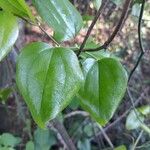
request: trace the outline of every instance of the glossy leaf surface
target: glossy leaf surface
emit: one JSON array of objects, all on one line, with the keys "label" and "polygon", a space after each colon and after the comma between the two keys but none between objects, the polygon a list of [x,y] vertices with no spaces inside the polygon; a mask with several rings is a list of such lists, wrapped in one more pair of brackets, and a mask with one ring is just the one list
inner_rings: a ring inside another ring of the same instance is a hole
[{"label": "glossy leaf surface", "polygon": [[81,104],[85,110],[89,112],[92,117],[99,123],[102,125],[104,125],[110,120],[118,106],[123,97],[126,90],[127,82],[127,77],[125,69],[124,69],[120,63],[120,62],[113,58],[104,58],[96,62],[90,60],[83,64],[83,70],[86,79],[84,84],[82,88],[79,93],[79,97],[81,100]]},{"label": "glossy leaf surface", "polygon": [[74,37],[80,30],[83,24],[82,18],[81,16],[75,8],[69,1],[70,0],[33,0],[34,3],[37,10],[41,16],[48,25],[53,28],[55,32],[55,36],[56,40],[61,41],[69,40],[70,39]]},{"label": "glossy leaf surface", "polygon": [[69,103],[73,97],[78,91],[83,80],[83,76],[76,56],[73,51],[63,48],[52,48],[48,45],[44,43],[33,43],[25,47],[22,51],[21,55],[19,56],[17,68],[17,80],[18,86],[31,112],[34,119],[39,126],[43,128],[46,127],[46,123],[50,120],[56,117],[56,115],[66,107]]},{"label": "glossy leaf surface", "polygon": [[11,14],[8,13],[4,11],[0,11],[0,61],[10,52],[11,48],[15,42],[18,36],[18,33],[19,31],[16,17]]},{"label": "glossy leaf surface", "polygon": [[22,17],[26,17],[32,19],[30,20],[34,20],[34,18],[28,6],[24,0],[0,0],[0,7],[8,12],[10,12],[14,14],[15,15]]}]

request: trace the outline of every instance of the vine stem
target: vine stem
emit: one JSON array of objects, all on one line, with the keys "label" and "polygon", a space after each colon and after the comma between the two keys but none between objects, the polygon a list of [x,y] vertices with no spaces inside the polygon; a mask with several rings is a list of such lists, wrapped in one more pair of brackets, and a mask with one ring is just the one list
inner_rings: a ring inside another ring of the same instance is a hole
[{"label": "vine stem", "polygon": [[137,145],[139,142],[139,141],[143,134],[143,130],[142,130],[136,140],[133,146],[132,146],[131,150],[135,150]]},{"label": "vine stem", "polygon": [[129,82],[132,76],[139,64],[145,52],[142,42],[141,33],[141,27],[143,15],[145,3],[145,0],[143,0],[142,3],[140,14],[139,18],[138,27],[138,34],[139,44],[141,52],[136,63],[134,67],[131,71],[129,75],[129,77],[128,82]]},{"label": "vine stem", "polygon": [[114,149],[114,147],[110,139],[107,134],[106,134],[104,129],[102,128],[103,127],[98,124],[99,127],[104,137],[112,149]]},{"label": "vine stem", "polygon": [[78,58],[79,56],[83,50],[88,39],[90,35],[92,30],[93,30],[93,28],[95,25],[98,19],[107,5],[107,4],[109,1],[110,0],[106,0],[105,3],[103,0],[103,3],[96,14],[96,15],[91,24],[89,28],[88,29],[87,33],[83,41],[77,54]]},{"label": "vine stem", "polygon": [[60,44],[50,35],[42,28],[40,21],[36,18],[36,21],[38,22],[32,22],[29,20],[23,17],[18,15],[19,14],[15,15],[17,14],[14,14],[15,16],[20,18],[26,22],[34,26],[40,27],[39,28],[44,34],[48,36],[48,37],[53,43],[59,47],[60,47]]},{"label": "vine stem", "polygon": [[64,126],[61,122],[56,119],[54,119],[50,122],[52,125],[57,131],[62,138],[62,139],[65,144],[67,148],[67,150],[76,150],[75,146],[68,134]]},{"label": "vine stem", "polygon": [[37,19],[36,18],[37,22],[37,26],[41,29],[41,31],[47,35],[51,41],[59,47],[60,47],[60,44],[51,36],[43,29],[41,25],[39,20]]},{"label": "vine stem", "polygon": [[122,28],[123,24],[125,21],[126,17],[128,13],[129,8],[131,4],[132,0],[126,0],[124,4],[123,10],[119,20],[114,30],[110,36],[105,43],[101,46],[97,48],[91,49],[84,49],[81,51],[98,51],[103,49],[107,49],[107,48],[114,39],[115,38],[117,34],[120,30]]}]

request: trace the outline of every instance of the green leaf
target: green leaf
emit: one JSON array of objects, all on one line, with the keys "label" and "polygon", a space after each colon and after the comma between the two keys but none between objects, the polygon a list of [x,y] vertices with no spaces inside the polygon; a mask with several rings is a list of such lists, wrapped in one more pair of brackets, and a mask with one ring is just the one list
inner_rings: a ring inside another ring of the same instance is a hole
[{"label": "green leaf", "polygon": [[8,147],[9,146],[13,147],[20,143],[21,141],[22,140],[18,137],[14,137],[12,134],[8,133],[3,133],[0,137],[0,145],[3,145]]},{"label": "green leaf", "polygon": [[57,142],[56,138],[53,132],[48,130],[43,130],[39,128],[34,132],[34,139],[35,143],[34,141],[35,145],[35,150],[48,150],[50,149],[52,145],[56,144]]},{"label": "green leaf", "polygon": [[94,1],[94,5],[97,10],[99,9],[102,3],[102,0],[92,0]]},{"label": "green leaf", "polygon": [[82,16],[83,20],[83,21],[87,22],[93,20],[94,18],[94,16],[88,15],[84,15]]},{"label": "green leaf", "polygon": [[26,148],[25,150],[35,150],[34,147],[34,143],[31,141],[29,141],[28,143],[27,141]]},{"label": "green leaf", "polygon": [[99,44],[96,44],[95,40],[93,38],[89,38],[86,43],[85,48],[85,49],[89,49],[98,48],[99,46]]},{"label": "green leaf", "polygon": [[30,18],[33,22],[34,18],[34,17],[31,12],[28,6],[24,0],[0,0],[0,7],[8,12],[14,13],[12,14],[25,18],[23,17]]},{"label": "green leaf", "polygon": [[112,2],[118,6],[122,5],[124,1],[125,0],[111,0]]},{"label": "green leaf", "polygon": [[75,110],[79,107],[79,103],[80,104],[78,99],[75,95],[75,98],[74,96],[70,104],[69,103],[69,107],[73,110]]},{"label": "green leaf", "polygon": [[16,150],[14,148],[10,147],[1,147],[0,145],[0,150]]},{"label": "green leaf", "polygon": [[99,132],[99,128],[97,126],[95,122],[95,124],[91,123],[88,123],[84,128],[83,130],[85,134],[89,137],[92,137],[94,133],[95,132]]},{"label": "green leaf", "polygon": [[11,48],[15,42],[18,36],[18,33],[19,31],[16,17],[11,14],[8,13],[4,11],[0,11],[0,60],[1,62],[3,58],[10,52]]},{"label": "green leaf", "polygon": [[60,48],[52,48],[47,44],[40,42],[30,44],[23,49],[21,54],[18,59],[17,70],[17,82],[19,89],[23,96],[28,106],[35,121],[40,127],[45,128],[49,120],[50,120],[56,117],[58,113],[62,111],[70,102],[73,97],[78,91],[82,83],[83,77],[82,72],[80,68],[78,60],[74,52],[69,49],[58,47]]},{"label": "green leaf", "polygon": [[[79,97],[81,100],[81,104],[84,109],[89,112],[92,117],[99,123],[104,126],[112,117],[123,97],[126,90],[127,84],[127,74],[125,70],[118,60],[117,60],[113,58],[104,58],[98,61],[97,61],[92,65],[93,62],[85,65],[83,63],[83,67],[85,78],[85,82],[82,88],[79,92]],[[87,68],[89,69],[84,69]]]},{"label": "green leaf", "polygon": [[89,139],[84,139],[80,141],[79,140],[77,144],[78,150],[91,150],[91,146],[90,141]]},{"label": "green leaf", "polygon": [[109,56],[114,57],[110,55],[112,54],[110,52],[105,50],[100,50],[102,51],[90,52],[85,52],[84,56],[88,58],[91,57],[95,59],[96,60],[101,60],[102,58],[111,57]]},{"label": "green leaf", "polygon": [[131,14],[136,17],[139,17],[140,13],[141,6],[139,5],[141,4],[135,3],[132,8],[132,10]]},{"label": "green leaf", "polygon": [[[126,122],[126,127],[128,130],[132,130],[140,127],[142,122],[144,121],[144,116],[142,115],[136,110],[132,110],[128,116]],[[136,113],[134,112],[136,111]]]},{"label": "green leaf", "polygon": [[34,3],[37,10],[41,16],[48,25],[54,29],[55,33],[55,39],[59,41],[63,41],[68,40],[74,37],[80,30],[83,24],[83,21],[81,16],[75,8],[69,1],[70,0],[33,0]]},{"label": "green leaf", "polygon": [[138,108],[138,110],[142,115],[146,116],[150,115],[150,106],[148,105],[144,106],[142,106]]},{"label": "green leaf", "polygon": [[134,0],[134,3],[138,3],[140,4],[144,1],[142,0]]},{"label": "green leaf", "polygon": [[6,102],[8,98],[12,91],[12,89],[10,88],[3,88],[5,89],[0,89],[0,101],[5,102]]},{"label": "green leaf", "polygon": [[115,148],[114,150],[127,150],[125,145],[121,145],[121,146]]},{"label": "green leaf", "polygon": [[148,105],[144,106],[143,106],[131,111],[128,116],[126,122],[126,128],[129,130],[137,129],[137,128],[145,126],[144,125],[144,121],[145,117],[149,115],[150,113],[150,106]]}]

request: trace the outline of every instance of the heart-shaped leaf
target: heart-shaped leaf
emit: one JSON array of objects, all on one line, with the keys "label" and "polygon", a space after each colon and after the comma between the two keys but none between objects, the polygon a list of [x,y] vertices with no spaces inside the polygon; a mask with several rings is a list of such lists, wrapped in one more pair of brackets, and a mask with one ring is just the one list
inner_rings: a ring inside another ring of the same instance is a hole
[{"label": "heart-shaped leaf", "polygon": [[0,0],[0,7],[4,10],[8,12],[10,12],[14,14],[15,15],[22,17],[31,18],[29,19],[34,20],[34,17],[31,12],[28,6],[25,1],[26,0]]},{"label": "heart-shaped leaf", "polygon": [[11,48],[15,42],[18,36],[18,33],[19,31],[16,17],[11,14],[4,11],[0,11],[0,61],[10,52]]},{"label": "heart-shaped leaf", "polygon": [[70,0],[32,0],[37,10],[41,16],[49,26],[53,28],[55,32],[55,36],[56,40],[61,41],[69,40],[70,39],[74,37],[80,30],[83,24],[83,21],[81,16],[75,8],[69,1]]},{"label": "heart-shaped leaf", "polygon": [[119,61],[113,58],[104,58],[102,59],[94,62],[94,59],[92,62],[91,59],[86,60],[86,63],[83,63],[83,67],[85,78],[85,82],[82,88],[79,92],[79,97],[81,100],[81,104],[86,111],[88,111],[95,120],[102,125],[105,125],[110,119],[113,115],[125,93],[127,84],[127,75],[125,70],[122,66]]},{"label": "heart-shaped leaf", "polygon": [[68,105],[72,98],[78,91],[82,83],[83,77],[77,58],[73,51],[65,48],[52,48],[47,44],[39,42],[37,43],[33,43],[27,46],[23,49],[21,54],[18,59],[17,70],[17,82],[19,89],[23,96],[30,110],[35,121],[40,127],[45,128],[49,120],[55,118],[57,114],[61,111]]}]

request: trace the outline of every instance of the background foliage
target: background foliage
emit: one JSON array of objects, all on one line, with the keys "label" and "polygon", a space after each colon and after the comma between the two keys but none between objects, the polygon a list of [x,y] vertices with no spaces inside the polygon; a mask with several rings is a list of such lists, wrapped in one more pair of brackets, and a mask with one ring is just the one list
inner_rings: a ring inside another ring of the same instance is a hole
[{"label": "background foliage", "polygon": [[[0,62],[0,150],[26,149],[27,150],[37,149],[49,150],[50,149],[66,149],[64,147],[67,147],[66,140],[68,138],[66,137],[66,131],[78,150],[116,149],[124,150],[124,149],[141,149],[142,150],[150,149],[150,140],[149,141],[150,131],[149,131],[149,120],[150,108],[149,109],[150,89],[150,70],[149,71],[150,53],[149,50],[150,50],[149,40],[150,41],[149,34],[150,34],[150,2],[147,0],[145,5],[144,14],[142,19],[142,40],[143,40],[143,45],[146,52],[140,64],[133,75],[128,86],[128,91],[112,119],[109,121],[109,123],[103,128],[97,124],[94,120],[89,117],[89,114],[82,109],[80,105],[80,96],[74,97],[68,107],[63,110],[57,117],[57,121],[50,123],[49,130],[43,130],[37,127],[30,115],[29,111],[18,91],[15,81],[15,75],[16,58],[21,49],[30,42],[43,41],[46,42],[52,46],[55,44],[53,43],[48,35],[54,35],[56,46],[59,41],[66,41],[60,44],[64,47],[78,48],[80,43],[81,44],[86,34],[88,28],[101,4],[101,0],[73,0],[68,4],[71,10],[74,9],[73,4],[83,17],[81,18],[78,12],[75,9],[71,19],[62,25],[62,27],[56,25],[57,20],[52,20],[45,16],[45,12],[41,12],[40,4],[43,1],[35,4],[38,9],[36,12],[35,7],[31,4],[31,1],[28,1],[28,6],[21,0],[16,1],[7,1],[0,0],[0,7],[5,9],[12,14],[7,14],[7,18],[0,14],[0,20],[2,17],[3,21],[0,22],[0,31],[3,31],[6,28],[6,26],[3,26],[4,23],[7,22],[7,29],[6,32],[0,32],[0,41],[5,41],[5,42],[1,42],[0,47],[0,54],[3,50],[7,49],[5,56],[10,51],[10,47],[15,43],[16,39],[13,32],[18,33],[18,25],[12,22],[17,19],[16,16],[23,18],[28,22],[19,21],[20,35],[10,54],[7,56],[7,58],[3,59],[5,57],[0,55],[0,60],[4,60]],[[107,52],[88,52],[81,54],[81,57],[91,59],[91,57],[97,60],[100,67],[101,58],[106,57],[109,57],[113,58],[113,62],[115,58],[116,62],[121,61],[126,68],[128,72],[131,71],[137,61],[140,50],[137,30],[138,19],[142,0],[136,0],[132,4],[122,30],[119,33],[110,45]],[[98,21],[96,24],[84,48],[97,48],[99,43],[104,43],[108,37],[109,37],[118,21],[123,8],[123,0],[112,0],[107,5]],[[52,64],[47,64],[47,53],[53,53],[49,46],[46,46],[49,50],[43,54],[43,57],[38,58],[42,61],[43,60],[43,66],[41,66],[41,69]],[[63,1],[57,1],[59,3],[60,2],[63,7],[66,11],[66,18],[71,12],[66,8]],[[6,48],[5,43],[7,43],[7,40],[2,39],[2,33],[6,35],[9,43],[7,44],[8,48]],[[36,18],[41,24],[33,25],[28,22],[36,22]],[[68,30],[67,26],[73,26],[77,24],[78,25],[75,31],[73,27]],[[70,56],[66,56],[65,51],[68,51],[65,48],[63,60],[66,60],[65,57],[73,57],[71,53]],[[51,58],[55,63],[57,59],[55,58],[55,55],[59,55],[56,51],[54,56]],[[12,28],[13,25],[15,30],[9,33],[9,28]],[[10,4],[9,8],[4,8],[7,2]],[[121,94],[122,91],[117,91],[117,86],[115,92]],[[14,2],[16,3],[17,9],[14,9]],[[72,78],[76,78],[77,75],[72,74]],[[58,18],[60,14],[62,14],[63,10],[58,13]],[[80,71],[75,73],[81,76]],[[111,67],[116,69],[115,65],[111,65]],[[57,8],[53,8],[53,11],[57,11]],[[126,80],[121,74],[122,80]],[[37,12],[38,11],[42,18],[40,18]],[[47,24],[50,25],[52,28],[47,27]],[[125,85],[127,81],[118,81],[118,82],[125,82]],[[75,39],[72,39],[79,32]],[[86,95],[88,97],[92,96],[89,94]],[[68,64],[65,61],[64,66]],[[34,112],[33,108],[29,109]],[[66,137],[66,139],[63,139],[62,136]],[[106,92],[104,92],[104,97],[105,97]],[[9,16],[13,14],[15,16]],[[42,18],[45,22],[42,22]],[[23,55],[19,57],[24,57],[26,59]],[[76,62],[76,58],[73,59]],[[120,90],[122,87],[118,87]],[[60,18],[65,16],[60,16]],[[74,72],[70,70],[69,72]],[[80,78],[75,80],[80,80]],[[32,10],[32,13],[29,11]],[[52,9],[49,9],[50,12]],[[90,60],[93,63],[93,60]],[[78,87],[75,87],[76,90]]]}]

